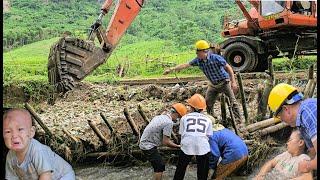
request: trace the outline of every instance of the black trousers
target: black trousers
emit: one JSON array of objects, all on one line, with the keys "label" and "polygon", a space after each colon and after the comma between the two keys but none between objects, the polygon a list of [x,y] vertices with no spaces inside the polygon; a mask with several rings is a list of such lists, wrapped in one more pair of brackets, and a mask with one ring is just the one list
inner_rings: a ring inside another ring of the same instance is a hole
[{"label": "black trousers", "polygon": [[[188,155],[186,154],[182,151],[180,151],[178,162],[174,176],[174,180],[183,180],[185,175],[186,169],[193,156],[194,155]],[[209,167],[209,156],[210,152],[206,153],[208,154],[202,155],[196,155],[197,165],[197,179],[200,180],[207,180],[208,173]]]}]

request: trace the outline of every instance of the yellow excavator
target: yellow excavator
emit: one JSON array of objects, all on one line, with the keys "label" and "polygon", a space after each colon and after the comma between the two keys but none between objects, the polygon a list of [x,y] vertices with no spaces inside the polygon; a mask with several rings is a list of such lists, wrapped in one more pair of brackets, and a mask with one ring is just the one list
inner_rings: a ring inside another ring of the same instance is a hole
[{"label": "yellow excavator", "polygon": [[[112,5],[112,0],[106,0],[101,7],[101,12],[97,19],[92,26],[87,40],[77,38],[68,36],[63,37],[51,47],[48,59],[48,75],[49,83],[54,86],[55,91],[60,92],[65,92],[74,88],[77,82],[81,81],[95,69],[106,61],[127,29],[138,14],[143,6],[144,0],[118,0],[113,14],[106,30],[102,27],[102,19],[109,11]],[[94,41],[96,37],[100,43],[100,47],[95,46]]]}]

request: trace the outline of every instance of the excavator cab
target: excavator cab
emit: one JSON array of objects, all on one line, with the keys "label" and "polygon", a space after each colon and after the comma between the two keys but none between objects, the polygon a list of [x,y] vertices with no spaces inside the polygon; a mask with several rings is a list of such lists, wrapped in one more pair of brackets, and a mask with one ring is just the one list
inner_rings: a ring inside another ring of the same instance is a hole
[{"label": "excavator cab", "polygon": [[[53,45],[51,47],[48,59],[48,75],[49,83],[54,86],[55,92],[65,92],[73,89],[76,85],[76,83],[82,80],[100,65],[106,61],[113,51],[121,38],[134,19],[139,13],[144,2],[143,0],[118,0],[113,14],[106,30],[102,27],[102,19],[109,11],[112,5],[112,0],[106,0],[101,8],[101,12],[96,21],[92,26],[87,40],[77,38],[66,35],[60,39]],[[94,42],[95,38],[99,39],[100,47],[97,47]]]}]

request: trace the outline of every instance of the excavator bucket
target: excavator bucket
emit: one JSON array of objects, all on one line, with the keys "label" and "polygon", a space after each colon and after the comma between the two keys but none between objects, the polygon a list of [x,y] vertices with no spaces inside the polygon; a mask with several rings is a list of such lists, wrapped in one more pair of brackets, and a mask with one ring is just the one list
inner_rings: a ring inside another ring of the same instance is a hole
[{"label": "excavator bucket", "polygon": [[108,52],[99,47],[96,47],[92,41],[84,40],[78,38],[68,37],[63,37],[55,44],[51,47],[49,56],[48,61],[48,75],[49,83],[55,86],[55,90],[59,92],[65,92],[72,89],[76,86],[76,82],[78,82],[85,78],[89,74],[100,65],[105,62],[106,58],[108,58],[111,54],[111,48]]},{"label": "excavator bucket", "polygon": [[[88,40],[84,40],[77,38],[67,36],[62,38],[51,47],[48,59],[48,75],[49,83],[54,86],[54,90],[57,92],[65,92],[74,88],[78,82],[82,80],[100,65],[106,61],[118,43],[122,36],[139,12],[144,2],[143,0],[119,0],[109,23],[107,30],[104,30],[102,26],[102,19],[105,14],[108,13],[112,4],[112,0],[106,0],[101,8],[101,12],[95,23],[91,26],[91,30],[88,37]],[[94,42],[96,36],[100,43],[100,47],[96,47]]]}]

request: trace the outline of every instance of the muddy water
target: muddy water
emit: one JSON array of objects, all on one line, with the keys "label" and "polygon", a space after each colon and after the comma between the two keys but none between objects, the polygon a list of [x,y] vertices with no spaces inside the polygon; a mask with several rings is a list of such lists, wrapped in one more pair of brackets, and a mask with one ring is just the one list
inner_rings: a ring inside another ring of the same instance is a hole
[{"label": "muddy water", "polygon": [[[153,171],[152,166],[148,164],[145,166],[123,167],[116,167],[101,164],[97,165],[94,165],[78,167],[74,167],[77,179],[78,180],[128,180],[126,179],[135,180],[152,180]],[[196,164],[190,164],[187,169],[186,174],[184,180],[193,180],[197,179],[197,173]],[[166,171],[164,172],[163,179],[165,180],[169,180],[173,179],[174,173],[177,166],[170,164],[166,164]],[[233,176],[227,179],[241,180],[242,179],[252,179],[256,175],[263,164],[260,164],[256,169],[252,170],[252,173],[246,176]],[[268,155],[268,160],[283,152],[286,150],[285,145],[278,147],[274,150],[272,154]]]}]

